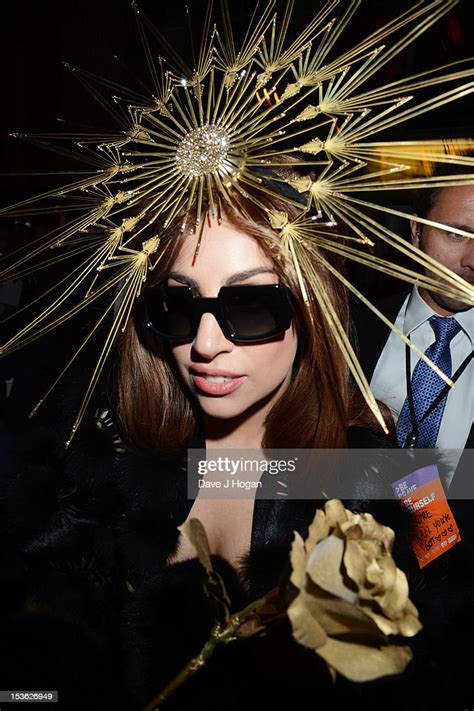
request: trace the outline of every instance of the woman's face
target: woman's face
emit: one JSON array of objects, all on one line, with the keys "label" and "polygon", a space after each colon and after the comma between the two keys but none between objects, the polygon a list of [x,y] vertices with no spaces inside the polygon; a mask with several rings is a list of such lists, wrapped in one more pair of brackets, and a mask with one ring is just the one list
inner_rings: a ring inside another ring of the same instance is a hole
[{"label": "woman's face", "polygon": [[[182,378],[199,403],[206,417],[227,419],[238,417],[251,408],[252,412],[261,411],[264,417],[290,381],[297,345],[297,338],[293,327],[268,341],[252,343],[235,343],[226,338],[214,316],[204,312],[194,340],[172,344],[172,352]],[[168,280],[169,286],[189,285],[193,287],[195,296],[216,297],[222,286],[246,286],[276,284],[278,280],[273,264],[260,249],[255,239],[225,222],[218,224],[214,222],[205,228],[198,256],[194,259],[197,235],[187,235],[171,269]]]}]

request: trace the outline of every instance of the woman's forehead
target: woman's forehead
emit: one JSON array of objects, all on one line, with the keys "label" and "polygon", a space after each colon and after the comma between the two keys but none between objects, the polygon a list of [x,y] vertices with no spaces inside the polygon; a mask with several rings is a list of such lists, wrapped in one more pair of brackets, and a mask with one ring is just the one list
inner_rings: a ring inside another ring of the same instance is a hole
[{"label": "woman's forehead", "polygon": [[200,239],[198,231],[185,237],[174,261],[171,266],[171,271],[178,271],[193,277],[197,280],[201,277],[206,278],[213,275],[225,278],[238,272],[260,268],[273,269],[274,264],[270,257],[264,253],[257,239],[225,221],[220,223],[214,222],[205,226]]}]

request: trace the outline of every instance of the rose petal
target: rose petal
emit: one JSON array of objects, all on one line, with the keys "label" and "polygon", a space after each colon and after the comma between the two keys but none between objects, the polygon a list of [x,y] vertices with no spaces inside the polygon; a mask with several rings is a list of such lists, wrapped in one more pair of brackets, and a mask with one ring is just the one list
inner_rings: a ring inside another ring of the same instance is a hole
[{"label": "rose petal", "polygon": [[[298,595],[301,605],[305,607],[313,619],[317,621],[326,633],[328,630],[325,624],[323,624],[324,618],[324,608],[326,597],[341,603],[344,602],[326,593],[312,582],[308,577],[307,580],[307,587],[309,590],[304,590]],[[330,633],[333,633],[329,624]],[[323,600],[323,608],[321,605],[321,600]]]},{"label": "rose petal", "polygon": [[292,573],[290,579],[291,583],[299,589],[304,588],[306,560],[306,549],[302,538],[295,530],[290,555],[290,561],[292,568]]},{"label": "rose petal", "polygon": [[372,515],[368,513],[354,515],[353,519],[341,525],[341,529],[348,539],[363,539],[371,541],[377,541],[381,543],[387,552],[391,552],[395,536],[394,530],[377,522]]},{"label": "rose petal", "polygon": [[400,625],[398,620],[393,620],[388,618],[380,611],[378,611],[368,605],[359,604],[361,610],[372,619],[380,630],[385,635],[396,635],[400,633]]},{"label": "rose petal", "polygon": [[324,629],[329,636],[350,636],[362,638],[375,644],[384,642],[385,638],[374,621],[355,605],[345,601],[326,592],[309,580],[307,588],[302,595],[301,601],[306,607],[311,615]]},{"label": "rose petal", "polygon": [[335,528],[342,526],[346,522],[354,515],[344,507],[342,503],[339,499],[331,499],[325,503],[325,507],[324,508],[327,520],[330,527]]},{"label": "rose petal", "polygon": [[330,528],[328,520],[323,510],[322,509],[318,509],[312,522],[309,527],[307,538],[305,542],[306,550],[310,551],[318,542],[326,537],[330,532]]},{"label": "rose petal", "polygon": [[365,645],[361,645],[328,638],[325,645],[317,649],[317,653],[331,666],[337,670],[340,674],[352,681],[359,682],[369,681],[380,677],[402,673],[412,658],[412,654],[410,648],[406,646],[396,646],[372,647]]},{"label": "rose petal", "polygon": [[423,627],[418,617],[418,612],[415,607],[415,615],[410,612],[406,612],[399,624],[399,634],[400,634],[406,637],[411,637],[417,634]]},{"label": "rose petal", "polygon": [[381,603],[382,608],[389,617],[394,618],[398,617],[406,606],[408,600],[409,590],[408,582],[405,573],[396,567],[395,572],[395,578],[393,586],[389,590],[388,585],[386,594]]},{"label": "rose petal", "polygon": [[308,557],[306,568],[306,572],[310,577],[320,588],[353,604],[357,601],[357,594],[346,586],[341,570],[341,564],[344,552],[344,541],[334,535],[330,535],[315,546]]},{"label": "rose petal", "polygon": [[360,545],[355,540],[347,540],[346,543],[343,561],[346,572],[350,579],[354,581],[359,588],[364,586],[366,582],[366,560]]},{"label": "rose petal", "polygon": [[[371,561],[367,567],[367,582],[373,586],[374,590],[374,595],[381,593],[385,594],[396,586],[397,582],[397,567],[392,557],[388,555],[383,556]],[[407,588],[407,598],[408,596],[408,586]]]},{"label": "rose petal", "polygon": [[404,612],[402,617],[398,619],[389,619],[381,613],[367,605],[361,604],[360,609],[373,620],[380,630],[386,635],[401,635],[407,637],[413,636],[421,630],[422,626],[417,615],[410,612]]},{"label": "rose petal", "polygon": [[298,642],[304,646],[315,650],[325,644],[327,640],[327,635],[322,627],[311,614],[304,602],[300,594],[290,605],[287,612],[292,628],[293,636]]}]

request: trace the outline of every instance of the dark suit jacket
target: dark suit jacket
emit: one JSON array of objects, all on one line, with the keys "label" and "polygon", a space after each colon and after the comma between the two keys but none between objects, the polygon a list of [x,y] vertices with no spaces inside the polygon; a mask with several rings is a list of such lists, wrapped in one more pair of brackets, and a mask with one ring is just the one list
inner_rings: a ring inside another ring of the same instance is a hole
[{"label": "dark suit jacket", "polygon": [[[370,382],[379,359],[391,332],[388,326],[381,321],[370,309],[361,304],[353,308],[352,315],[352,339],[355,344],[361,365],[367,378]],[[454,477],[450,486],[450,495],[454,498],[460,494],[462,489],[462,498],[466,497],[465,487],[467,481],[471,482],[470,487],[471,494],[474,499],[474,473],[470,464],[472,460],[471,453],[465,451],[461,457]],[[409,291],[403,291],[374,303],[377,307],[390,321],[394,322]],[[472,426],[465,445],[465,449],[474,449],[474,426]]]}]

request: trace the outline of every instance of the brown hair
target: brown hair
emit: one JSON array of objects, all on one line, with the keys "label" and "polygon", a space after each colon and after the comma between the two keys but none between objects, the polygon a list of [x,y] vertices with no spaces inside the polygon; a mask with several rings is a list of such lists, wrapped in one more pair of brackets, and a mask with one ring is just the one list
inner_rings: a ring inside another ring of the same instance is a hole
[{"label": "brown hair", "polygon": [[[420,188],[415,192],[413,210],[415,215],[426,219],[437,202],[442,191],[451,187],[447,184],[446,186],[436,187]],[[441,177],[439,178],[459,175],[460,170],[463,174],[472,174],[474,169],[472,164],[464,164],[460,167],[458,163],[437,163],[431,175],[432,178]],[[463,156],[472,159],[474,156],[473,150],[462,154]]]},{"label": "brown hair", "polygon": [[[267,417],[263,444],[264,448],[308,448],[315,447],[334,448],[347,446],[347,425],[379,427],[357,388],[351,385],[348,368],[318,300],[312,296],[308,305],[304,304],[294,270],[282,256],[278,236],[270,228],[266,212],[249,200],[244,206],[248,216],[244,218],[235,208],[222,205],[223,215],[228,222],[256,239],[263,252],[273,261],[279,281],[290,288],[296,300],[295,323],[298,339],[298,349],[291,382],[285,392],[274,405]],[[116,385],[116,407],[123,430],[133,444],[141,448],[168,452],[184,446],[199,429],[199,410],[187,394],[175,369],[167,343],[150,343],[141,331],[138,320],[131,319],[125,331],[119,352]],[[322,251],[313,244],[307,244],[307,254],[347,334],[349,322],[348,300],[345,288],[318,259]],[[156,269],[149,273],[148,286],[158,282],[168,273],[186,233],[179,220],[163,231],[162,244],[166,251]],[[286,211],[293,220],[301,211],[272,196],[258,197],[268,209]],[[324,254],[325,259],[340,270],[344,267],[340,256]]]}]

